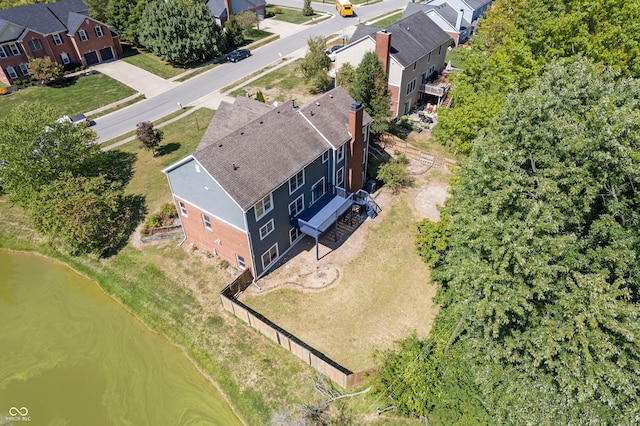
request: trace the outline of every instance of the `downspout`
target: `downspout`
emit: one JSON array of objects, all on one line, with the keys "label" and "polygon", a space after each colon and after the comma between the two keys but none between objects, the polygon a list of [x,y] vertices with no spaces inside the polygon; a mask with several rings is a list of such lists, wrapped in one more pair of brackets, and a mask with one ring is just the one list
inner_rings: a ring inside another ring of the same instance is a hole
[{"label": "downspout", "polygon": [[[256,259],[255,258],[252,242],[251,238],[251,234],[249,231],[247,216],[248,211],[245,211],[243,215],[245,230],[247,237],[249,247],[252,266],[255,272]],[[258,289],[258,290],[262,290],[261,289],[256,283],[257,277],[254,276],[252,284],[253,283]]]}]

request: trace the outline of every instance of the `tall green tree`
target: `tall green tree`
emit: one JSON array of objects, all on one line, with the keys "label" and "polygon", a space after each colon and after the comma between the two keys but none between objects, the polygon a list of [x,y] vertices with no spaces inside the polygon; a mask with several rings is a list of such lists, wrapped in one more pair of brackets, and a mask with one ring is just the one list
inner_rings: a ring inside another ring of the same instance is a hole
[{"label": "tall green tree", "polygon": [[28,104],[22,104],[0,118],[0,184],[11,196],[13,200],[25,206],[44,185],[56,179],[64,172],[75,174],[86,174],[93,157],[99,153],[99,147],[93,143],[96,137],[94,132],[84,126],[75,127],[69,122],[56,123],[57,114],[48,106],[35,102]]},{"label": "tall green tree", "polygon": [[89,6],[89,13],[91,17],[99,21],[107,23],[108,22],[108,18],[109,0],[83,0],[86,5]]},{"label": "tall green tree", "polygon": [[139,40],[140,19],[148,1],[149,0],[109,0],[107,11],[108,19],[109,23],[113,26],[120,36],[121,40],[131,42],[137,44]]},{"label": "tall green tree", "polygon": [[311,0],[304,0],[304,3],[302,11],[303,16],[312,16],[314,15],[314,11],[311,5]]},{"label": "tall green tree", "polygon": [[350,62],[345,62],[336,73],[336,85],[343,87],[348,91],[352,83],[355,79],[356,74],[354,69]]},{"label": "tall green tree", "polygon": [[640,82],[583,60],[566,65],[552,65],[536,84],[521,95],[513,94],[488,130],[477,140],[444,212],[451,216],[451,232],[444,262],[433,270],[433,277],[442,284],[438,295],[444,317],[466,317],[464,335],[458,343],[469,359],[487,411],[498,423],[539,424],[575,424],[634,424],[640,411],[640,328],[638,303],[640,299],[640,153]]},{"label": "tall green tree", "polygon": [[299,68],[305,78],[313,85],[314,91],[319,91],[326,87],[331,83],[331,78],[327,75],[332,62],[325,53],[326,39],[321,36],[315,37],[311,36],[308,40],[307,44],[308,48],[306,55],[299,63]]},{"label": "tall green tree", "polygon": [[215,23],[209,9],[201,0],[169,0],[165,2],[159,2],[153,1],[146,6],[141,18],[139,39],[141,44],[148,48],[153,53],[174,64],[183,65],[204,61],[220,55],[226,48],[226,40],[220,29]]},{"label": "tall green tree", "polygon": [[367,52],[356,69],[355,78],[349,87],[349,93],[355,100],[363,102],[365,109],[374,120],[370,130],[374,134],[381,134],[388,130],[391,115],[390,106],[390,95],[387,84],[386,76],[382,64],[374,52]]},{"label": "tall green tree", "polygon": [[232,15],[225,23],[225,34],[227,45],[231,48],[235,48],[243,45],[245,40],[243,30],[240,26],[235,16]]},{"label": "tall green tree", "polygon": [[259,22],[257,15],[254,11],[249,10],[245,10],[237,14],[232,15],[235,19],[238,24],[243,31],[247,31],[251,29],[255,26],[257,29]]}]

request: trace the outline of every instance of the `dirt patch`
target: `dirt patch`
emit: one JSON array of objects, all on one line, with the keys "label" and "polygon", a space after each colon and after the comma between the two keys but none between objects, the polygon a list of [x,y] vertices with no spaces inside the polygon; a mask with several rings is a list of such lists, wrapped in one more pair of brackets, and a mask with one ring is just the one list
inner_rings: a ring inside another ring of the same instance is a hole
[{"label": "dirt patch", "polygon": [[428,182],[425,186],[416,188],[414,197],[413,198],[413,208],[419,218],[426,218],[432,221],[438,221],[440,218],[438,207],[443,205],[448,193],[449,185],[441,182]]}]

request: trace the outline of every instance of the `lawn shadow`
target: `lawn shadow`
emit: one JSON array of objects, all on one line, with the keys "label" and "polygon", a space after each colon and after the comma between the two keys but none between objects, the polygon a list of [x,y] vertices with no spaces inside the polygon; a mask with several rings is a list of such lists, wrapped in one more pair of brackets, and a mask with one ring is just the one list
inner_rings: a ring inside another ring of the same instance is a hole
[{"label": "lawn shadow", "polygon": [[112,228],[114,233],[113,238],[114,243],[101,257],[108,258],[116,254],[129,244],[129,238],[136,228],[144,219],[148,211],[144,195],[132,195],[125,195],[121,200],[119,207],[120,214],[117,220],[118,224]]},{"label": "lawn shadow", "polygon": [[137,159],[137,154],[125,152],[117,150],[110,150],[108,151],[103,151],[98,157],[94,166],[94,173],[105,175],[109,180],[121,182],[124,187],[130,182],[134,174],[134,165]]},{"label": "lawn shadow", "polygon": [[181,144],[176,142],[172,142],[165,145],[162,145],[157,148],[157,154],[158,156],[162,156],[167,155],[178,150],[181,146]]}]

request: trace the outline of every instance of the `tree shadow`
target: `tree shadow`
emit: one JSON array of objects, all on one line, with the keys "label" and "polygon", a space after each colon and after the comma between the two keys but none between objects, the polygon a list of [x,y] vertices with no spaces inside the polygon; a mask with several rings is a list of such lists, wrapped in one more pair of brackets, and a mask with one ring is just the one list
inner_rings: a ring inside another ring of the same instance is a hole
[{"label": "tree shadow", "polygon": [[95,160],[96,163],[94,164],[93,173],[105,175],[110,181],[118,181],[124,186],[128,185],[134,174],[134,165],[137,159],[137,154],[125,152],[117,150],[109,150],[101,153]]},{"label": "tree shadow", "polygon": [[162,145],[157,148],[157,154],[158,156],[162,156],[167,155],[178,150],[181,146],[181,144],[176,142],[172,142],[165,145]]},{"label": "tree shadow", "polygon": [[123,196],[120,203],[119,208],[120,213],[116,221],[116,225],[112,228],[114,233],[111,246],[102,254],[102,258],[108,258],[115,255],[128,245],[129,238],[136,228],[144,219],[148,211],[144,195],[134,195],[132,194]]}]

